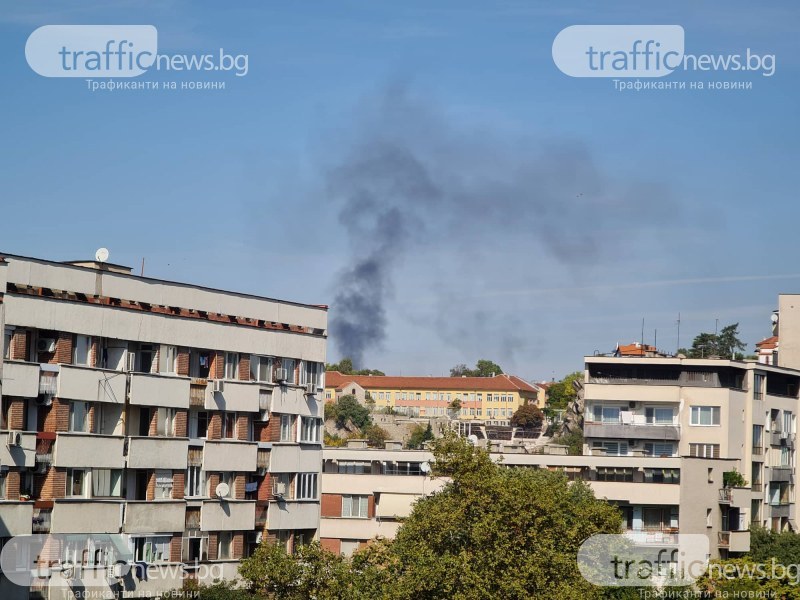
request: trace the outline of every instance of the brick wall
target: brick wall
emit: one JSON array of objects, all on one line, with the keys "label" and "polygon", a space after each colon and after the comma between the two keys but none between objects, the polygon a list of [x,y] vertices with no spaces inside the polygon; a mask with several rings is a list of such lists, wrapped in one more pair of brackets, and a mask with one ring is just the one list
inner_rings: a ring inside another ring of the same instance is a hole
[{"label": "brick wall", "polygon": [[10,470],[6,476],[6,499],[15,501],[19,500],[20,488],[20,472],[16,470]]},{"label": "brick wall", "polygon": [[233,496],[236,499],[245,499],[245,495],[246,473],[237,473],[234,479],[234,483]]},{"label": "brick wall", "polygon": [[178,410],[176,414],[175,423],[175,433],[176,437],[187,437],[188,411],[184,410]]},{"label": "brick wall", "polygon": [[154,471],[148,471],[148,480],[146,492],[146,501],[153,501],[155,498],[155,487],[156,479]]},{"label": "brick wall", "polygon": [[221,416],[219,412],[214,412],[210,415],[207,433],[207,439],[216,440],[221,439]]},{"label": "brick wall", "polygon": [[342,509],[342,495],[338,494],[322,494],[321,499],[321,517],[341,517]]},{"label": "brick wall", "polygon": [[235,532],[232,537],[232,547],[231,554],[232,558],[237,560],[242,558],[244,553],[244,534],[241,532]]},{"label": "brick wall", "polygon": [[53,398],[53,401],[45,417],[43,429],[44,432],[51,432],[68,431],[69,425],[69,401],[58,398]]},{"label": "brick wall", "polygon": [[170,545],[170,562],[181,562],[182,542],[182,534],[173,534]]},{"label": "brick wall", "polygon": [[156,436],[158,431],[157,426],[158,428],[158,410],[154,409],[150,409],[150,424],[148,434],[148,436]]},{"label": "brick wall", "polygon": [[248,440],[248,435],[250,414],[240,414],[237,416],[236,431],[236,438],[239,440]]},{"label": "brick wall", "polygon": [[217,560],[218,544],[218,533],[210,533],[208,537],[208,560]]},{"label": "brick wall", "polygon": [[261,434],[260,441],[269,442],[275,442],[280,441],[280,414],[275,413],[271,413],[267,424],[263,428]]},{"label": "brick wall", "polygon": [[341,550],[341,540],[336,538],[320,538],[320,544],[323,549],[336,554],[340,554]]},{"label": "brick wall", "polygon": [[190,353],[188,349],[184,348],[179,348],[177,356],[176,367],[176,372],[178,375],[187,376],[189,375],[189,371]]},{"label": "brick wall", "polygon": [[90,406],[88,413],[88,428],[89,432],[95,432],[95,406],[93,402]]},{"label": "brick wall", "polygon": [[271,499],[272,495],[271,481],[271,477],[269,473],[268,473],[259,481],[257,491],[257,500],[262,501],[267,501]]},{"label": "brick wall", "polygon": [[66,469],[62,469],[51,467],[43,477],[35,477],[34,494],[39,500],[51,500],[64,497],[66,490]]},{"label": "brick wall", "polygon": [[368,518],[371,518],[370,519],[375,517],[375,499],[374,495],[369,495],[368,498]]},{"label": "brick wall", "polygon": [[25,330],[15,330],[12,339],[10,354],[10,358],[13,360],[21,360],[28,361],[28,351],[29,333]]},{"label": "brick wall", "polygon": [[181,470],[174,470],[173,473],[173,482],[172,499],[183,499],[185,490],[185,471]]},{"label": "brick wall", "polygon": [[9,429],[20,430],[25,430],[25,401],[21,399],[12,399],[9,404],[8,421],[8,425]]},{"label": "brick wall", "polygon": [[224,353],[217,351],[210,353],[210,362],[209,379],[222,379],[224,376]]},{"label": "brick wall", "polygon": [[59,364],[72,364],[73,348],[73,334],[65,332],[59,332],[56,342],[55,352],[52,357],[48,362]]},{"label": "brick wall", "polygon": [[248,381],[251,379],[250,374],[250,355],[242,354],[240,357],[238,375],[238,379],[244,381]]},{"label": "brick wall", "polygon": [[208,474],[207,480],[209,487],[209,494],[213,496],[215,492],[217,486],[220,482],[219,474],[217,473]]},{"label": "brick wall", "polygon": [[99,346],[96,338],[93,337],[90,347],[89,362],[89,366],[95,367],[99,366],[100,357],[99,352]]}]

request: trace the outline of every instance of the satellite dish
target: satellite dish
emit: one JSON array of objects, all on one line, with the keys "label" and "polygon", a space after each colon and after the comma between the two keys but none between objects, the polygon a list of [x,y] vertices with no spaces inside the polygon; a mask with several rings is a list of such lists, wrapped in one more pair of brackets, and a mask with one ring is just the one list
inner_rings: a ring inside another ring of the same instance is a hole
[{"label": "satellite dish", "polygon": [[109,252],[107,248],[102,247],[97,250],[95,255],[96,261],[103,263],[107,261],[109,257]]},{"label": "satellite dish", "polygon": [[468,436],[468,440],[473,446],[477,445],[478,441],[479,441],[477,436],[473,434],[472,434]]},{"label": "satellite dish", "polygon": [[222,498],[227,497],[230,492],[230,489],[227,483],[221,482],[216,486],[215,490],[215,494],[218,498]]},{"label": "satellite dish", "polygon": [[775,324],[778,322],[778,318],[779,318],[777,314],[773,313],[771,316],[771,321],[774,325]]},{"label": "satellite dish", "polygon": [[431,470],[430,464],[428,462],[424,462],[420,464],[420,471],[426,474]]}]

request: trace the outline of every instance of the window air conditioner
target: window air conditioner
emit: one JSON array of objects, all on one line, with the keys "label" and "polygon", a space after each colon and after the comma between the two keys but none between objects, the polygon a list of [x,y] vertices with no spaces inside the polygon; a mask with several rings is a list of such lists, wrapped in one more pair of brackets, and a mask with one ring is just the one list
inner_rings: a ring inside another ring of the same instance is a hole
[{"label": "window air conditioner", "polygon": [[279,368],[275,370],[275,379],[279,382],[284,382],[288,380],[288,370],[284,368]]},{"label": "window air conditioner", "polygon": [[282,481],[275,481],[273,484],[273,496],[283,498],[286,493],[286,483]]},{"label": "window air conditioner", "polygon": [[9,431],[7,435],[7,444],[9,447],[16,446],[21,446],[21,433],[16,431]]},{"label": "window air conditioner", "polygon": [[37,341],[37,352],[46,353],[50,353],[55,352],[56,340],[52,338],[39,338]]},{"label": "window air conditioner", "polygon": [[305,394],[308,395],[312,395],[316,394],[316,384],[312,383],[307,383],[305,386]]},{"label": "window air conditioner", "polygon": [[224,382],[221,380],[214,380],[212,383],[212,392],[215,393],[223,393],[224,391]]}]

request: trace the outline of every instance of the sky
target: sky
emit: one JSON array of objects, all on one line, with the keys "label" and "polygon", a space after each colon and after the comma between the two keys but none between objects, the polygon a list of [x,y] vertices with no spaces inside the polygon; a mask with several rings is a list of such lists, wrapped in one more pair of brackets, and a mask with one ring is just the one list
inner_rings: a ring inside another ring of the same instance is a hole
[{"label": "sky", "polygon": [[[582,367],[582,357],[642,339],[672,353],[698,333],[737,322],[748,349],[770,333],[770,316],[780,292],[800,292],[797,252],[799,123],[796,110],[800,13],[790,1],[756,5],[747,2],[595,3],[441,1],[292,3],[267,1],[229,3],[162,1],[5,3],[0,14],[0,41],[4,70],[0,156],[0,251],[57,260],[90,259],[101,245],[110,249],[110,260],[154,277],[330,306],[329,362],[356,353],[362,366],[402,375],[441,375],[457,364],[488,358],[526,379],[550,380]],[[157,27],[159,54],[246,53],[248,72],[145,73],[141,81],[225,82],[224,90],[91,90],[84,78],[43,78],[26,63],[25,42],[37,27],[58,24],[147,24]],[[774,54],[776,73],[672,73],[669,78],[687,83],[685,90],[617,90],[611,79],[568,77],[554,63],[551,44],[561,29],[578,24],[670,24],[684,27],[686,52]],[[745,90],[689,89],[689,83],[752,82]]]}]

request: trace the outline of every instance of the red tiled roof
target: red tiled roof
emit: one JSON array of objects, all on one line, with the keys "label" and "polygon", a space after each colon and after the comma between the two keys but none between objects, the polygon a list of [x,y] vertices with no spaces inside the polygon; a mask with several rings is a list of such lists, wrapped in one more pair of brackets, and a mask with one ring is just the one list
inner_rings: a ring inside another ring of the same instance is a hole
[{"label": "red tiled roof", "polygon": [[642,345],[641,343],[634,343],[626,345],[619,345],[617,350],[620,356],[643,356],[648,352],[653,353],[657,352],[656,347],[646,344]]},{"label": "red tiled roof", "polygon": [[756,343],[756,348],[760,350],[771,350],[776,348],[778,344],[779,340],[778,336],[772,336],[767,338],[766,338],[760,342]]},{"label": "red tiled roof", "polygon": [[345,375],[337,371],[326,371],[326,387],[332,387],[338,390],[348,383],[353,382],[366,389],[446,390],[505,391],[522,391],[535,393],[536,389],[530,384],[517,376],[505,374],[489,377],[418,377]]}]

